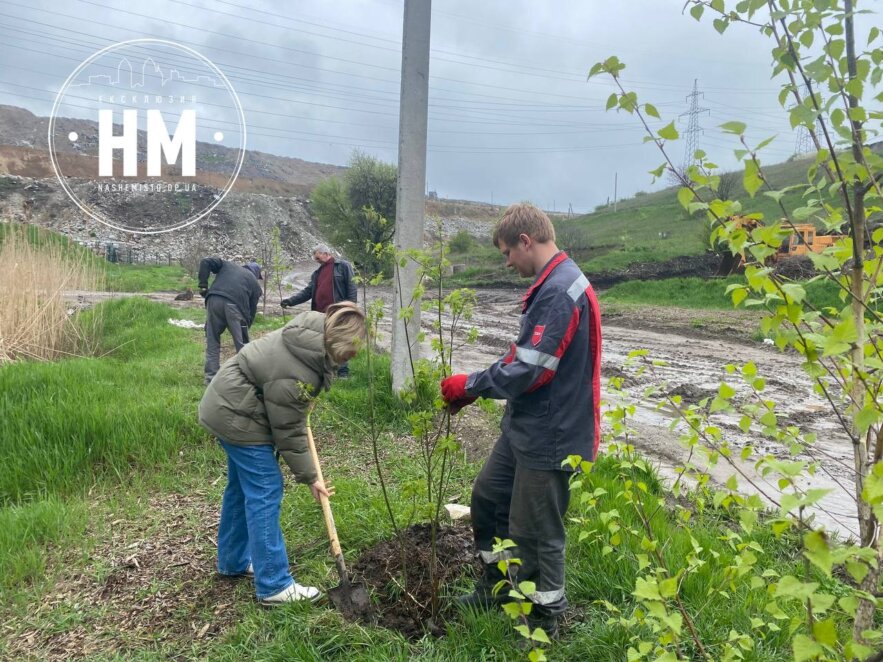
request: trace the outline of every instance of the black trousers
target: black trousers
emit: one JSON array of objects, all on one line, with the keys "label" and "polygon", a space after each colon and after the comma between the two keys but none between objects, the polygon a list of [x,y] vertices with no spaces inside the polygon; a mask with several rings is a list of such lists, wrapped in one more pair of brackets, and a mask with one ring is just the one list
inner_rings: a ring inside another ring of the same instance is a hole
[{"label": "black trousers", "polygon": [[244,317],[235,304],[223,297],[215,295],[206,298],[206,320],[205,324],[206,342],[206,350],[204,370],[205,376],[205,384],[208,384],[220,368],[220,338],[225,329],[228,329],[233,339],[236,353],[248,342],[248,326]]},{"label": "black trousers", "polygon": [[476,547],[484,563],[495,564],[503,557],[492,552],[495,537],[512,539],[518,547],[506,556],[520,558],[521,564],[517,571],[517,581],[533,581],[536,585],[536,593],[529,598],[535,605],[533,613],[539,617],[557,615],[566,610],[565,583],[565,528],[563,518],[569,504],[569,478],[572,473],[559,470],[533,470],[519,465],[506,436],[502,434],[474,483],[471,502],[471,516]]}]

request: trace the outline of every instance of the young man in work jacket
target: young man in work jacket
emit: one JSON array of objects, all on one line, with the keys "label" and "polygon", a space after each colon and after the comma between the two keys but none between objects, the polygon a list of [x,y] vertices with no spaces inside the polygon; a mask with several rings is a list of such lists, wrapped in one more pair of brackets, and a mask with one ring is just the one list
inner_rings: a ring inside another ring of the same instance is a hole
[{"label": "young man in work jacket", "polygon": [[[475,543],[486,570],[472,593],[459,599],[460,604],[486,608],[502,600],[492,595],[492,588],[503,577],[496,565],[503,558],[519,557],[518,581],[534,581],[537,590],[530,598],[534,604],[529,619],[531,627],[543,627],[550,636],[557,634],[558,616],[565,611],[565,528],[563,518],[569,503],[570,464],[562,467],[569,455],[579,455],[585,460],[594,460],[600,437],[600,398],[601,334],[599,306],[594,291],[579,267],[556,247],[554,228],[545,213],[528,203],[510,206],[494,233],[493,242],[519,275],[536,277],[523,299],[520,333],[508,353],[484,371],[454,375],[441,382],[442,394],[454,413],[480,396],[508,400],[499,438],[473,486],[471,513]],[[495,554],[492,550],[495,537],[514,539],[518,549]]]}]

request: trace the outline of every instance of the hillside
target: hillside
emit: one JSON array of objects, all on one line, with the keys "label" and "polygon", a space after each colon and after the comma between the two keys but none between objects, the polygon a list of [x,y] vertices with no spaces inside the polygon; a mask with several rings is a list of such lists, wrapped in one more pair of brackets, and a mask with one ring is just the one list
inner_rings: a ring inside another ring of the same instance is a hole
[{"label": "hillside", "polygon": [[[235,258],[259,257],[266,248],[260,238],[269,236],[273,226],[279,226],[285,257],[294,260],[308,258],[311,246],[324,239],[310,210],[309,197],[315,185],[329,177],[340,176],[347,168],[247,150],[242,168],[233,190],[207,220],[183,232],[145,236],[113,231],[85,216],[67,199],[57,181],[48,153],[47,131],[49,119],[14,106],[0,105],[0,219],[32,223],[58,231],[76,240],[105,249],[108,244],[114,244],[130,259],[152,262],[188,260],[190,255],[209,251]],[[427,240],[436,236],[434,219],[441,219],[442,234],[449,236],[464,230],[477,237],[487,237],[502,208],[492,205],[459,200],[429,199],[427,203]],[[97,123],[69,118],[58,119],[61,132],[75,131],[80,137],[75,147],[62,142],[57,157],[73,188],[87,190],[94,175],[97,150]],[[206,195],[220,188],[226,179],[225,171],[236,155],[235,150],[213,145],[209,148],[197,149],[197,182],[207,188]],[[161,201],[146,196],[123,208],[115,208],[112,213],[127,216],[162,215]],[[167,168],[162,179],[174,182],[183,179]]]},{"label": "hillside", "polygon": [[[295,158],[278,156],[248,149],[234,190],[244,192],[307,196],[315,185],[326,178],[340,174],[346,169],[335,165],[310,162]],[[55,177],[48,156],[47,130],[49,118],[36,116],[26,109],[0,104],[0,172],[35,178]],[[61,141],[57,145],[58,157],[63,163],[64,172],[88,178],[93,177],[98,146],[98,128],[96,122],[67,118],[58,118],[61,133],[75,131],[80,137],[75,145]],[[224,182],[237,156],[237,150],[215,145],[207,146],[201,142],[197,152],[198,182],[217,187]],[[139,132],[139,142],[144,140],[143,132]],[[165,175],[173,179],[175,174]]]},{"label": "hillside", "polygon": [[[684,256],[698,256],[706,251],[707,226],[702,215],[691,218],[677,201],[678,187],[670,187],[657,192],[636,194],[633,198],[619,201],[615,212],[611,204],[597,208],[595,212],[571,219],[556,222],[560,245],[571,251],[586,272],[595,273],[622,270],[637,263],[661,262]],[[763,166],[764,171],[774,189],[805,183],[807,170],[814,156],[807,155],[781,163]],[[751,199],[744,190],[739,172],[730,197],[741,201],[744,213],[762,212],[765,218],[780,218],[781,212],[776,202],[761,193]],[[802,206],[800,192],[790,192],[781,199],[787,210]],[[877,151],[883,150],[883,142],[872,147]]]}]

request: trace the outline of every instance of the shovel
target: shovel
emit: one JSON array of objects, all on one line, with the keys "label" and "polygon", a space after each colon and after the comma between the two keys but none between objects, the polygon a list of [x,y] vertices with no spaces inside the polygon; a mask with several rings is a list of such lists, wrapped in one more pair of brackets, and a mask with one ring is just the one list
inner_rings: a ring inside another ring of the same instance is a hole
[{"label": "shovel", "polygon": [[[323,495],[319,495],[324,518],[330,541],[332,553],[340,580],[340,584],[328,590],[328,594],[335,607],[349,620],[368,619],[371,614],[371,604],[369,596],[364,586],[350,582],[343,555],[338,538],[329,500]],[[307,433],[309,448],[317,474],[318,480],[324,484],[324,480],[308,417],[307,426]]]}]

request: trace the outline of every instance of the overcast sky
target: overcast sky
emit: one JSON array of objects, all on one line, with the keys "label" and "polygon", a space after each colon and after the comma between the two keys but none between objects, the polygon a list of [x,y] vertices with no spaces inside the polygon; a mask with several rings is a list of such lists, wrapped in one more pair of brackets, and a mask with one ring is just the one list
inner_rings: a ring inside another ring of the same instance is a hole
[{"label": "overcast sky", "polygon": [[[780,134],[765,154],[768,161],[782,161],[795,151],[796,138],[777,102],[778,84],[769,78],[769,41],[750,27],[733,26],[721,37],[706,18],[701,24],[682,14],[683,0],[558,0],[551,2],[520,0],[433,0],[427,184],[441,196],[506,203],[528,199],[548,209],[586,211],[613,197],[615,173],[621,198],[652,187],[649,171],[662,161],[654,146],[642,143],[643,133],[635,117],[603,111],[612,83],[601,78],[585,81],[590,65],[614,53],[627,64],[625,83],[644,101],[657,105],[665,124],[688,110],[687,96],[697,78],[702,109],[698,142],[720,165],[733,167],[734,140],[716,127],[732,119],[746,120],[756,140]],[[39,115],[49,115],[55,95],[77,64],[100,48],[123,40],[150,37],[172,40],[203,53],[227,75],[244,105],[249,149],[343,165],[356,147],[391,163],[396,161],[403,0],[318,0],[281,2],[238,0],[155,0],[149,4],[124,0],[0,0],[0,102],[24,107]],[[671,147],[678,162],[684,158],[682,142]],[[677,126],[686,130],[687,116]]]}]

